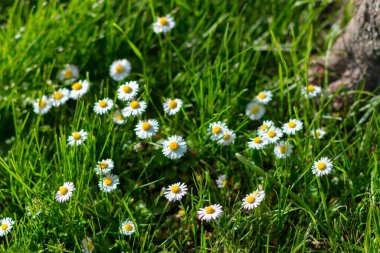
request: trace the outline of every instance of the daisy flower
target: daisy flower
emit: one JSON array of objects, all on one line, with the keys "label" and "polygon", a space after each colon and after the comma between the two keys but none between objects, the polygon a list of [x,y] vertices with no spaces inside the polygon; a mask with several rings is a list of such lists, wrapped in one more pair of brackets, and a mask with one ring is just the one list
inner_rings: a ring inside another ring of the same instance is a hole
[{"label": "daisy flower", "polygon": [[39,99],[34,102],[33,103],[33,109],[34,113],[44,115],[42,114],[46,114],[51,108],[52,107],[51,100],[49,100],[45,95],[40,99]]},{"label": "daisy flower", "polygon": [[124,78],[128,76],[131,70],[131,65],[129,61],[125,59],[121,59],[123,60],[117,60],[112,63],[110,67],[109,73],[112,79],[113,79],[116,81],[120,81],[124,79]]},{"label": "daisy flower", "polygon": [[158,132],[159,128],[159,124],[157,120],[153,119],[149,119],[147,120],[140,120],[136,126],[135,128],[135,132],[138,137],[142,139],[146,139],[150,138],[156,134]]},{"label": "daisy flower", "polygon": [[313,85],[307,85],[309,86],[302,88],[301,93],[301,94],[305,96],[305,98],[313,98],[320,94],[321,92],[321,87]]},{"label": "daisy flower", "polygon": [[115,123],[119,125],[124,124],[126,120],[123,116],[121,112],[118,110],[117,109],[114,113],[113,119]]},{"label": "daisy flower", "polygon": [[97,175],[105,175],[109,173],[114,167],[114,162],[110,159],[105,159],[103,160],[98,162],[97,166],[95,167],[95,171]]},{"label": "daisy flower", "polygon": [[256,101],[261,104],[266,104],[272,100],[272,96],[273,96],[271,92],[269,91],[263,91],[259,92],[257,96],[255,98]]},{"label": "daisy flower", "polygon": [[89,90],[90,83],[86,80],[81,80],[77,82],[76,82],[72,85],[72,89],[70,92],[70,93],[69,97],[75,100],[76,100],[84,96]]},{"label": "daisy flower", "polygon": [[120,229],[120,233],[126,235],[126,236],[131,235],[135,232],[135,227],[134,223],[130,220],[125,220],[122,224]]},{"label": "daisy flower", "polygon": [[138,94],[139,88],[139,84],[135,81],[129,81],[131,82],[127,82],[119,87],[117,93],[118,99],[120,99],[122,101],[127,101],[131,100]]},{"label": "daisy flower", "polygon": [[268,143],[266,139],[262,137],[258,136],[255,137],[250,139],[249,143],[248,141],[248,146],[250,149],[254,149],[259,150],[264,148]]},{"label": "daisy flower", "polygon": [[225,124],[220,121],[216,122],[214,122],[209,125],[208,133],[210,134],[210,139],[214,141],[216,141],[224,137],[224,133],[228,128]]},{"label": "daisy flower", "polygon": [[264,191],[254,191],[254,192],[247,195],[246,196],[243,200],[243,201],[242,205],[244,209],[250,210],[257,207],[263,200],[265,196],[265,195]]},{"label": "daisy flower", "polygon": [[312,168],[312,173],[319,177],[321,176],[330,174],[333,168],[333,165],[332,160],[326,157],[322,157],[317,161],[314,162],[314,164]]},{"label": "daisy flower", "polygon": [[177,159],[183,156],[187,149],[187,144],[183,138],[179,136],[173,135],[163,142],[163,150],[162,150],[165,156],[171,159]]},{"label": "daisy flower", "polygon": [[252,102],[248,104],[246,108],[246,116],[247,116],[252,120],[258,120],[263,117],[264,113],[265,115],[265,110],[264,106],[261,105],[254,102]]},{"label": "daisy flower", "polygon": [[110,192],[116,189],[118,184],[119,184],[119,178],[115,175],[111,174],[107,174],[107,175],[100,179],[99,184],[100,189],[105,192]]},{"label": "daisy flower", "polygon": [[112,100],[108,98],[103,98],[105,99],[99,100],[99,101],[95,103],[94,108],[95,113],[99,114],[100,115],[107,113],[110,109],[111,110],[114,104]]},{"label": "daisy flower", "polygon": [[289,122],[285,123],[282,128],[283,132],[287,134],[288,135],[294,135],[295,133],[303,128],[303,124],[300,120],[294,119],[290,119]]},{"label": "daisy flower", "polygon": [[83,239],[81,243],[81,248],[84,253],[92,253],[94,249],[94,246],[91,238],[87,237]]},{"label": "daisy flower", "polygon": [[181,99],[169,99],[169,98],[165,100],[163,105],[164,111],[166,114],[171,115],[175,115],[181,108],[183,103]]},{"label": "daisy flower", "polygon": [[78,146],[85,142],[87,138],[87,131],[86,133],[83,129],[78,132],[73,132],[71,136],[68,137],[68,145],[73,146]]},{"label": "daisy flower", "polygon": [[234,142],[235,138],[236,140],[236,135],[233,130],[230,130],[228,129],[224,131],[223,136],[223,137],[218,140],[218,144],[220,144],[224,146],[227,146]]},{"label": "daisy flower", "polygon": [[186,185],[183,183],[179,183],[181,182],[170,185],[172,186],[167,187],[166,191],[164,192],[165,198],[169,200],[170,201],[178,201],[182,199],[187,193],[188,189]]},{"label": "daisy flower", "polygon": [[56,201],[60,202],[61,203],[68,201],[72,196],[72,193],[75,189],[75,187],[73,183],[71,182],[65,182],[59,189],[56,193],[56,198],[55,196]]},{"label": "daisy flower", "polygon": [[62,70],[59,73],[58,79],[64,82],[72,82],[76,81],[79,75],[79,70],[77,66],[73,65],[66,64]]},{"label": "daisy flower", "polygon": [[315,133],[314,130],[311,130],[311,134],[314,138],[315,137],[319,139],[322,139],[326,133],[324,129],[323,128],[319,128],[315,130]]},{"label": "daisy flower", "polygon": [[228,185],[228,181],[226,175],[222,174],[224,175],[221,175],[217,178],[216,183],[218,188],[223,188],[227,186]]},{"label": "daisy flower", "polygon": [[269,144],[274,143],[278,141],[283,135],[282,130],[276,127],[272,127],[262,136],[268,143]]},{"label": "daisy flower", "polygon": [[129,102],[127,106],[122,111],[122,113],[124,117],[137,116],[141,115],[146,110],[147,106],[146,102],[144,101],[140,101],[134,100],[130,102]]},{"label": "daisy flower", "polygon": [[158,34],[161,33],[166,33],[171,31],[175,26],[175,22],[173,18],[169,15],[164,16],[166,17],[157,17],[157,21],[154,23],[153,24],[153,29],[154,33]]},{"label": "daisy flower", "polygon": [[53,93],[51,100],[54,107],[57,107],[66,103],[69,98],[69,94],[70,92],[69,90],[65,88],[61,88]]},{"label": "daisy flower", "polygon": [[213,219],[217,219],[223,213],[222,208],[223,207],[219,204],[212,204],[212,205],[202,208],[201,207],[199,211],[197,211],[198,217],[201,220],[209,221]]},{"label": "daisy flower", "polygon": [[280,141],[274,148],[274,152],[277,158],[282,159],[288,157],[292,154],[293,150],[292,149],[292,145],[289,143],[285,141]]},{"label": "daisy flower", "polygon": [[0,220],[1,227],[0,228],[0,237],[2,237],[7,234],[11,231],[15,222],[14,222],[12,218],[8,217],[7,217]]},{"label": "daisy flower", "polygon": [[182,209],[180,209],[176,215],[176,218],[181,218],[185,217],[186,213],[186,211]]},{"label": "daisy flower", "polygon": [[257,129],[259,135],[261,136],[265,134],[268,130],[270,127],[274,126],[274,122],[269,120],[265,121],[264,121],[261,126],[258,127],[258,131]]}]

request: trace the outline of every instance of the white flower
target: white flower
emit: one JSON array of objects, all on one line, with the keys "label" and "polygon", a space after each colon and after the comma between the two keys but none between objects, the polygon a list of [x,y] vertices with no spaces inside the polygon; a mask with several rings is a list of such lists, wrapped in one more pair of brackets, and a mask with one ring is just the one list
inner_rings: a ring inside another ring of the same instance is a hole
[{"label": "white flower", "polygon": [[315,161],[313,166],[312,169],[312,173],[319,177],[321,176],[330,174],[333,168],[333,164],[331,160],[330,159],[326,157],[322,157],[317,161]]},{"label": "white flower", "polygon": [[55,107],[57,107],[66,103],[69,98],[69,90],[65,88],[61,88],[54,92],[51,98],[52,104]]},{"label": "white flower", "polygon": [[73,183],[71,182],[65,182],[59,189],[56,193],[56,198],[55,196],[56,201],[60,202],[61,203],[68,201],[72,196],[72,193],[75,189],[75,187]]},{"label": "white flower", "polygon": [[315,97],[321,93],[321,87],[313,85],[308,85],[307,87],[303,87],[301,91],[301,94],[305,96],[305,98],[311,98]]},{"label": "white flower", "polygon": [[39,99],[34,102],[33,103],[33,111],[37,114],[41,114],[41,115],[45,114],[51,109],[52,105],[50,98],[49,100],[45,95],[40,99]]},{"label": "white flower", "polygon": [[269,120],[265,121],[264,121],[260,127],[259,125],[257,132],[258,130],[258,135],[261,136],[262,136],[268,131],[270,127],[274,126],[274,122]]},{"label": "white flower", "polygon": [[147,120],[140,120],[136,126],[135,128],[135,132],[138,137],[142,139],[146,139],[150,138],[156,134],[158,132],[159,128],[159,124],[157,120],[153,119],[149,119]]},{"label": "white flower", "polygon": [[217,219],[223,213],[222,208],[223,207],[219,204],[212,204],[212,205],[202,208],[201,207],[199,211],[197,211],[198,217],[201,220],[209,221],[213,219]]},{"label": "white flower", "polygon": [[165,156],[171,159],[177,159],[183,156],[184,154],[187,150],[187,144],[183,138],[179,136],[173,135],[163,142],[163,150],[162,150]]},{"label": "white flower", "polygon": [[280,141],[274,148],[274,152],[277,158],[282,159],[288,157],[292,154],[293,150],[292,149],[292,145],[289,143],[285,141]]},{"label": "white flower", "polygon": [[7,234],[11,231],[15,222],[14,222],[12,218],[8,217],[7,217],[0,220],[1,227],[0,228],[0,237],[2,237]]},{"label": "white flower", "polygon": [[254,192],[247,195],[246,196],[243,200],[243,201],[242,205],[244,209],[250,210],[257,207],[263,200],[265,196],[265,195],[264,191],[254,191]]},{"label": "white flower", "polygon": [[75,82],[72,86],[72,90],[70,91],[70,95],[69,95],[72,99],[76,100],[84,96],[89,90],[90,83],[86,80],[81,80],[77,82]]},{"label": "white flower", "polygon": [[120,229],[120,233],[129,236],[127,235],[132,235],[135,231],[135,226],[131,220],[125,220],[122,224]]},{"label": "white flower", "polygon": [[131,66],[130,62],[126,59],[121,59],[123,60],[117,60],[112,63],[110,67],[109,73],[112,79],[113,79],[116,81],[120,81],[124,79],[124,78],[128,76],[131,70]]},{"label": "white flower", "polygon": [[154,23],[153,24],[153,29],[154,33],[158,34],[161,33],[166,33],[171,31],[175,26],[175,22],[173,18],[169,15],[164,16],[166,17],[157,17],[157,21]]},{"label": "white flower", "polygon": [[230,130],[228,129],[224,131],[223,136],[223,137],[218,140],[218,144],[220,144],[224,146],[227,146],[234,142],[235,138],[236,140],[236,135],[233,130]]},{"label": "white flower", "polygon": [[78,132],[73,132],[71,136],[68,137],[68,145],[73,146],[78,146],[85,142],[87,138],[87,131],[86,133],[83,129]]},{"label": "white flower", "polygon": [[110,159],[105,159],[103,160],[98,162],[97,166],[95,167],[95,171],[97,175],[105,175],[109,173],[114,167],[114,162]]},{"label": "white flower", "polygon": [[275,143],[283,136],[281,129],[275,127],[271,127],[262,137],[266,140],[268,144]]},{"label": "white flower", "polygon": [[218,141],[220,139],[224,137],[224,133],[228,128],[225,124],[220,121],[216,122],[214,122],[209,125],[208,134],[210,135],[210,139],[214,141]]},{"label": "white flower", "polygon": [[123,116],[121,112],[118,110],[117,109],[114,113],[113,119],[115,123],[120,125],[125,123],[126,121],[126,120]]},{"label": "white flower", "polygon": [[216,183],[218,188],[223,188],[228,185],[228,181],[226,175],[221,175],[217,178]]},{"label": "white flower", "polygon": [[296,119],[290,119],[289,122],[285,123],[282,128],[283,132],[287,134],[288,135],[294,135],[295,133],[303,128],[303,123],[300,121]]},{"label": "white flower", "polygon": [[311,134],[314,138],[315,137],[319,139],[322,139],[326,133],[326,132],[323,128],[319,128],[315,130],[315,133],[314,130],[311,130]]},{"label": "white flower", "polygon": [[265,147],[268,143],[266,139],[262,137],[258,136],[255,137],[250,139],[249,143],[248,141],[248,146],[250,149],[254,149],[259,150],[265,148]]},{"label": "white flower", "polygon": [[252,102],[248,104],[246,108],[246,116],[247,116],[252,120],[258,120],[263,117],[264,113],[265,115],[265,110],[264,106],[261,105],[254,102]]},{"label": "white flower", "polygon": [[123,116],[125,117],[136,116],[140,116],[146,110],[147,106],[146,102],[144,101],[140,101],[134,100],[130,102],[129,102],[127,106],[122,111]]},{"label": "white flower", "polygon": [[87,237],[83,239],[81,243],[81,248],[84,253],[92,253],[94,249],[94,246],[91,238]]},{"label": "white flower", "polygon": [[263,91],[259,92],[257,96],[255,98],[256,101],[261,104],[266,104],[272,100],[272,96],[273,96],[271,92],[269,91]]},{"label": "white flower", "polygon": [[76,81],[79,75],[79,69],[76,67],[78,66],[66,64],[62,70],[59,73],[58,79],[64,82],[72,82]]},{"label": "white flower", "polygon": [[188,189],[186,185],[183,183],[179,183],[181,182],[170,185],[172,186],[167,187],[166,191],[164,192],[165,198],[169,200],[170,201],[178,201],[182,199],[187,193]]},{"label": "white flower", "polygon": [[105,192],[110,192],[116,189],[118,184],[119,184],[119,178],[115,175],[111,174],[107,174],[107,175],[100,179],[98,184],[101,190]]},{"label": "white flower", "polygon": [[163,105],[164,111],[166,114],[171,115],[175,115],[181,108],[183,103],[181,99],[169,99],[169,98],[165,100]]},{"label": "white flower", "polygon": [[112,109],[114,104],[112,100],[108,98],[103,98],[105,99],[99,100],[99,101],[95,103],[94,108],[95,113],[99,114],[100,115],[107,113],[108,111]]},{"label": "white flower", "polygon": [[122,101],[127,101],[131,100],[138,94],[139,88],[139,84],[135,81],[129,81],[131,82],[127,82],[119,87],[117,93],[118,99],[120,99]]}]

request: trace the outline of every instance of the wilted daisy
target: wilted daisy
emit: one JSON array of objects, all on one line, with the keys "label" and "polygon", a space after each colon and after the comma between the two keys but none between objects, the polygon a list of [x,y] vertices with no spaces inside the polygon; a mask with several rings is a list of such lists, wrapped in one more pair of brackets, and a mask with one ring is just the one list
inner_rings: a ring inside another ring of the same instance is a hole
[{"label": "wilted daisy", "polygon": [[223,188],[227,186],[228,185],[228,181],[226,175],[222,174],[224,175],[220,175],[216,180],[216,183],[218,188]]},{"label": "wilted daisy", "polygon": [[171,31],[175,26],[175,22],[173,18],[169,15],[164,16],[166,17],[157,17],[157,21],[154,23],[153,24],[153,29],[154,33],[158,34],[161,33],[166,33]]},{"label": "wilted daisy", "polygon": [[285,123],[282,128],[283,132],[287,134],[288,135],[294,135],[295,133],[303,128],[303,124],[300,120],[294,119],[290,119],[289,122]]},{"label": "wilted daisy", "polygon": [[319,177],[325,175],[330,174],[332,170],[333,166],[333,165],[332,161],[328,158],[327,157],[323,157],[316,161],[314,163],[312,169],[312,173]]},{"label": "wilted daisy", "polygon": [[266,139],[262,137],[258,136],[255,137],[250,139],[249,143],[248,141],[248,146],[250,149],[254,149],[259,150],[265,148],[265,147],[268,143]]},{"label": "wilted daisy", "polygon": [[128,235],[132,235],[135,231],[135,227],[134,223],[130,220],[125,220],[122,224],[120,229],[120,233],[121,233],[128,236]]},{"label": "wilted daisy", "polygon": [[312,86],[311,84],[306,87],[302,88],[301,92],[305,97],[306,98],[311,98],[315,97],[321,93],[321,87],[313,85]]},{"label": "wilted daisy", "polygon": [[233,130],[230,130],[228,129],[224,131],[223,136],[223,137],[218,140],[218,144],[220,144],[224,146],[231,145],[229,144],[233,143],[236,138],[236,135]]},{"label": "wilted daisy", "polygon": [[183,138],[179,136],[173,135],[163,142],[163,150],[162,150],[165,156],[171,159],[177,159],[183,156],[187,149],[187,144]]},{"label": "wilted daisy", "polygon": [[216,141],[224,137],[224,131],[228,129],[228,128],[225,123],[223,123],[220,121],[216,122],[214,122],[209,125],[208,133],[210,134],[210,139],[214,141]]},{"label": "wilted daisy", "polygon": [[2,237],[7,234],[11,231],[15,222],[14,222],[12,218],[8,217],[7,217],[0,220],[1,227],[0,228],[0,237]]},{"label": "wilted daisy", "polygon": [[283,135],[282,130],[276,127],[272,127],[262,136],[268,143],[268,144],[277,142]]},{"label": "wilted daisy", "polygon": [[103,160],[98,162],[97,167],[96,165],[95,170],[96,174],[100,175],[104,175],[109,173],[114,167],[114,162],[110,159],[105,159]]},{"label": "wilted daisy", "polygon": [[107,175],[100,179],[99,184],[98,184],[101,190],[105,192],[110,192],[116,189],[118,184],[119,184],[119,178],[115,175],[111,174],[107,174]]},{"label": "wilted daisy", "polygon": [[75,82],[72,86],[72,90],[70,91],[70,95],[69,95],[72,99],[76,100],[80,98],[86,94],[89,90],[89,86],[90,86],[89,82],[86,80],[81,80],[77,82]]},{"label": "wilted daisy", "polygon": [[33,111],[37,114],[41,114],[41,115],[45,114],[51,109],[52,105],[51,100],[49,100],[44,94],[41,99],[37,99],[34,103],[33,101]]},{"label": "wilted daisy", "polygon": [[183,183],[178,182],[167,187],[164,193],[166,199],[167,199],[170,201],[178,201],[182,199],[187,193],[188,189],[186,185]]},{"label": "wilted daisy", "polygon": [[26,206],[25,205],[26,212],[27,210],[27,215],[32,217],[33,219],[37,217],[42,211],[42,206],[43,204],[41,200],[39,199],[33,199],[31,204]]},{"label": "wilted daisy", "polygon": [[326,133],[326,132],[323,128],[319,128],[317,129],[314,131],[315,130],[311,130],[311,134],[314,138],[315,137],[319,139],[322,139]]},{"label": "wilted daisy", "polygon": [[66,103],[69,98],[69,94],[70,92],[69,90],[65,88],[61,88],[54,92],[51,98],[52,104],[55,107],[57,107]]},{"label": "wilted daisy", "polygon": [[261,126],[259,126],[257,130],[259,135],[261,136],[265,134],[269,129],[270,127],[274,126],[274,122],[269,120],[265,121],[264,121]]},{"label": "wilted daisy", "polygon": [[93,252],[94,248],[94,246],[91,238],[87,237],[83,239],[81,243],[81,247],[83,252],[85,253],[89,253]]},{"label": "wilted daisy", "polygon": [[112,78],[116,81],[120,81],[124,79],[124,78],[128,76],[131,70],[131,66],[130,62],[126,59],[121,59],[123,60],[117,60],[112,63],[110,67],[109,73],[111,77]]},{"label": "wilted daisy", "polygon": [[78,146],[85,142],[87,138],[87,131],[86,133],[83,129],[78,132],[73,132],[71,136],[68,137],[68,145],[73,146]]},{"label": "wilted daisy", "polygon": [[72,82],[76,81],[79,75],[79,70],[77,66],[73,65],[66,64],[64,67],[65,68],[61,70],[58,77],[61,81],[66,82]]},{"label": "wilted daisy", "polygon": [[137,116],[141,115],[146,110],[147,106],[146,102],[145,101],[141,101],[133,100],[128,103],[127,107],[125,107],[122,111],[122,113],[124,117]]},{"label": "wilted daisy", "polygon": [[265,115],[265,110],[264,106],[261,105],[254,102],[252,102],[248,104],[246,108],[246,116],[247,116],[252,120],[258,120],[263,117],[264,113]]},{"label": "wilted daisy", "polygon": [[111,110],[114,104],[112,100],[108,98],[104,98],[104,99],[100,100],[94,104],[94,110],[97,114],[101,115],[106,113],[110,110]]},{"label": "wilted daisy", "polygon": [[250,210],[257,207],[261,203],[265,196],[265,195],[264,191],[255,191],[247,195],[246,196],[243,200],[243,201],[242,205],[244,209]]},{"label": "wilted daisy", "polygon": [[271,92],[269,91],[263,91],[259,92],[257,96],[255,98],[256,101],[261,104],[266,104],[272,100],[272,96],[273,96]]},{"label": "wilted daisy", "polygon": [[274,148],[274,152],[277,158],[282,159],[288,157],[292,154],[293,150],[292,149],[292,145],[288,142],[284,141],[280,141]]},{"label": "wilted daisy", "polygon": [[119,110],[116,110],[114,113],[113,119],[115,123],[120,125],[125,123],[126,120],[122,114]]},{"label": "wilted daisy", "polygon": [[213,219],[217,219],[223,213],[222,208],[223,207],[219,204],[212,204],[212,205],[202,208],[201,207],[199,211],[197,211],[198,217],[201,220],[209,221]]},{"label": "wilted daisy", "polygon": [[165,100],[163,105],[164,111],[166,114],[171,115],[175,115],[181,108],[183,103],[181,99],[169,99],[169,98]]},{"label": "wilted daisy", "polygon": [[59,189],[56,193],[56,198],[55,196],[56,201],[57,201],[61,203],[65,202],[71,198],[72,194],[72,193],[75,189],[75,187],[73,183],[71,182],[65,182]]},{"label": "wilted daisy", "polygon": [[118,99],[122,100],[123,101],[127,101],[131,100],[138,94],[139,88],[139,84],[135,81],[129,81],[131,82],[127,82],[119,87],[117,93]]},{"label": "wilted daisy", "polygon": [[158,132],[159,128],[159,124],[157,120],[153,119],[149,119],[147,120],[140,120],[138,123],[135,128],[135,132],[138,137],[142,139],[145,139],[150,138],[156,134]]}]

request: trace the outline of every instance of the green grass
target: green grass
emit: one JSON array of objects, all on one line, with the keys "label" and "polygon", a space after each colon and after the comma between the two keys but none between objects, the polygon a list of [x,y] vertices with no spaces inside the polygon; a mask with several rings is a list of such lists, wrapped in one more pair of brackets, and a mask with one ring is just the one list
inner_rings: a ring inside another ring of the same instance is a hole
[{"label": "green grass", "polygon": [[[362,90],[353,92],[356,101],[338,112],[334,111],[331,104],[333,94],[324,94],[321,98],[306,100],[299,91],[307,84],[307,68],[311,55],[325,55],[351,13],[351,6],[341,9],[342,1],[272,0],[268,1],[182,0],[160,1],[106,1],[95,8],[92,0],[48,1],[17,0],[0,2],[0,132],[0,217],[12,217],[16,222],[12,232],[0,239],[1,251],[35,252],[45,250],[52,252],[79,252],[81,240],[87,236],[92,238],[97,252],[367,252],[377,252],[380,248],[379,174],[378,170],[380,118],[378,114],[379,97]],[[273,91],[274,99],[266,108],[265,120],[272,120],[279,126],[291,118],[299,118],[305,124],[302,132],[288,139],[294,145],[294,153],[287,160],[275,160],[272,147],[261,152],[249,150],[246,144],[262,121],[251,121],[244,114],[246,106],[258,92],[265,89]],[[93,112],[93,103],[106,96],[113,98],[120,109],[126,105],[115,98],[118,83],[108,78],[109,65],[118,58],[126,58],[132,63],[132,72],[126,79],[138,81],[143,89],[139,94],[149,105],[142,117],[129,119],[125,125],[114,125],[112,113],[100,116]],[[44,116],[34,114],[30,102],[44,94],[49,95],[59,87],[70,86],[57,82],[57,72],[67,63],[77,64],[81,71],[80,77],[91,82],[90,92],[82,99],[51,110]],[[112,158],[115,163],[114,173],[120,177],[121,184],[114,192],[106,194],[100,191],[94,168],[98,160]],[[190,148],[183,158],[174,161],[167,159],[157,147],[157,141],[173,134],[184,136]],[[133,131],[138,118],[154,118],[160,122],[160,134],[145,143],[143,150],[135,152],[132,147],[140,141]],[[238,135],[233,145],[223,147],[210,140],[207,131],[209,123],[222,120]],[[161,188],[180,181],[187,184],[191,192],[180,202],[168,203],[161,192]],[[196,210],[211,203],[222,204],[224,212],[221,218],[210,223],[200,222],[196,217]],[[266,191],[266,198],[258,208],[251,211],[242,211],[240,199],[260,186]],[[169,34],[154,35],[151,26],[156,16],[172,13],[177,25]],[[331,157],[334,163],[333,174],[317,179],[311,172],[313,161],[322,156]],[[177,115],[170,117],[163,113],[162,102],[165,97],[176,97],[184,100],[184,107]],[[65,181],[73,181],[77,188],[69,202],[61,204],[55,201],[54,194]],[[89,133],[85,146],[67,147],[67,138],[72,132],[83,128]],[[137,225],[136,233],[129,237],[119,234],[119,225],[126,219],[132,219]],[[321,141],[310,137],[310,130],[323,126],[328,133]],[[218,189],[214,179],[225,173],[231,182],[226,188]],[[28,216],[26,206],[43,210],[37,217]],[[185,218],[179,219],[175,216],[180,208],[187,211]],[[322,87],[328,86],[327,74]]]}]

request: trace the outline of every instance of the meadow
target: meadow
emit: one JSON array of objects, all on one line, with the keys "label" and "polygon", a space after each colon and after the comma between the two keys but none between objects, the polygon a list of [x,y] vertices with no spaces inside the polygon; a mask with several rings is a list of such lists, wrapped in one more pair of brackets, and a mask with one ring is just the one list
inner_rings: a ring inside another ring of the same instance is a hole
[{"label": "meadow", "polygon": [[[326,71],[318,83],[309,83],[308,70],[313,57],[328,55],[334,41],[352,16],[353,8],[347,1],[309,0],[228,1],[224,0],[138,0],[133,1],[91,0],[50,1],[34,0],[5,0],[0,3],[0,208],[0,248],[2,252],[374,252],[380,251],[379,166],[380,98],[377,93],[364,90],[362,84],[357,90],[328,92],[331,75]],[[337,96],[347,103],[338,110],[334,109],[333,103]]]}]

